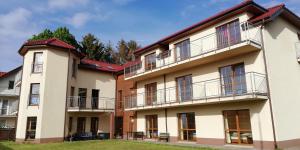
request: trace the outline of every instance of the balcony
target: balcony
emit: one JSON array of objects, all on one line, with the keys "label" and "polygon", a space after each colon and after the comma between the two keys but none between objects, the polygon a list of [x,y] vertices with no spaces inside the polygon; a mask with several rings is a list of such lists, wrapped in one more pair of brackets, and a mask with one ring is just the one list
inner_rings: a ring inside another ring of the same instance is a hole
[{"label": "balcony", "polygon": [[85,97],[75,96],[69,96],[67,99],[68,112],[110,112],[114,111],[115,105],[115,99],[113,98],[97,97],[93,97],[89,99]]},{"label": "balcony", "polygon": [[0,117],[17,117],[17,102],[13,103],[11,103],[13,104],[5,107],[0,108]]},{"label": "balcony", "polygon": [[245,101],[254,100],[267,100],[267,93],[266,78],[264,74],[253,72],[249,72],[244,75],[236,77],[226,77],[208,80],[199,82],[195,82],[190,85],[179,88],[180,87],[172,87],[164,89],[160,89],[153,93],[139,93],[135,95],[130,95],[125,97],[125,111],[134,110],[138,110],[158,108],[177,107],[191,105],[201,105],[214,103],[229,102]]},{"label": "balcony", "polygon": [[138,80],[142,80],[151,77],[153,77],[168,73],[174,72],[179,70],[184,69],[225,59],[255,51],[259,51],[261,48],[261,31],[259,27],[252,26],[248,22],[237,24],[238,30],[237,30],[236,26],[234,30],[229,28],[227,33],[221,32],[216,32],[208,35],[202,36],[196,39],[190,39],[185,45],[171,49],[163,51],[154,58],[153,62],[150,62],[151,65],[145,65],[145,60],[139,61],[125,68],[124,71],[125,79],[127,80],[131,79]]}]

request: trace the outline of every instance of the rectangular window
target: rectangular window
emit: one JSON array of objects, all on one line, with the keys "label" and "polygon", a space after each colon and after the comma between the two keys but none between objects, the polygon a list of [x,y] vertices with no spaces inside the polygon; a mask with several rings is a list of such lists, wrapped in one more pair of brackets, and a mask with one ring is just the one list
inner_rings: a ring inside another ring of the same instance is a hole
[{"label": "rectangular window", "polygon": [[177,101],[188,101],[192,100],[193,96],[192,78],[192,75],[186,75],[188,76],[184,76],[176,78],[177,96]]},{"label": "rectangular window", "polygon": [[43,69],[43,59],[42,57],[43,53],[41,52],[35,52],[34,55],[33,65],[32,72],[35,73],[41,73]]},{"label": "rectangular window", "polygon": [[86,104],[87,90],[86,88],[79,88],[78,90],[79,104],[79,108],[86,108]]},{"label": "rectangular window", "polygon": [[31,85],[30,94],[29,101],[29,105],[37,105],[39,104],[40,96],[40,84],[38,83],[32,83]]},{"label": "rectangular window", "polygon": [[190,46],[190,40],[188,39],[183,41],[182,41],[176,44],[175,43],[176,57],[176,61],[179,61],[187,59],[191,57]]},{"label": "rectangular window", "polygon": [[123,95],[122,90],[119,90],[118,93],[118,98],[119,96],[118,101],[118,105],[117,103],[118,109],[122,109],[123,107]]},{"label": "rectangular window", "polygon": [[72,132],[73,120],[73,118],[71,117],[69,117],[69,132]]},{"label": "rectangular window", "polygon": [[86,119],[85,117],[78,117],[77,122],[77,133],[81,134],[79,133],[85,133]]},{"label": "rectangular window", "polygon": [[178,114],[178,123],[179,139],[185,141],[195,141],[196,139],[196,132],[195,117],[195,113],[182,113]]},{"label": "rectangular window", "polygon": [[146,95],[146,105],[152,105],[156,103],[157,99],[157,91],[156,93],[157,89],[157,84],[156,82],[154,83],[147,84],[145,85]]},{"label": "rectangular window", "polygon": [[145,56],[145,70],[148,71],[146,70],[151,70],[156,68],[156,54],[154,53],[152,53]]},{"label": "rectangular window", "polygon": [[92,109],[98,109],[99,97],[99,90],[97,89],[92,89],[92,102],[91,100],[92,104]]},{"label": "rectangular window", "polygon": [[253,141],[251,128],[250,115],[249,110],[230,110],[228,111],[223,111],[224,118],[225,132],[226,143],[233,144],[253,144]]},{"label": "rectangular window", "polygon": [[77,63],[75,57],[72,62],[72,77],[76,77],[77,67]]},{"label": "rectangular window", "polygon": [[238,19],[236,20],[235,20],[226,24],[220,26],[216,28],[217,42],[217,48],[219,49],[227,47],[230,45],[232,45],[240,43],[241,41],[240,24]]},{"label": "rectangular window", "polygon": [[27,120],[26,135],[26,139],[35,139],[36,129],[37,121],[37,117],[28,117]]},{"label": "rectangular window", "polygon": [[221,83],[222,95],[225,96],[235,95],[239,95],[243,94],[247,92],[246,84],[246,80],[245,73],[244,64],[235,64],[237,65],[233,65],[222,67],[219,69],[220,73]]},{"label": "rectangular window", "polygon": [[99,118],[97,117],[91,117],[91,122],[90,133],[91,131],[93,135],[97,135],[99,120]]},{"label": "rectangular window", "polygon": [[157,115],[146,115],[146,137],[149,138],[157,138],[158,134],[158,126]]},{"label": "rectangular window", "polygon": [[8,89],[14,89],[14,81],[9,81]]},{"label": "rectangular window", "polygon": [[6,120],[0,120],[0,129],[7,128]]},{"label": "rectangular window", "polygon": [[8,115],[8,100],[2,100],[0,104],[1,106],[1,115]]}]

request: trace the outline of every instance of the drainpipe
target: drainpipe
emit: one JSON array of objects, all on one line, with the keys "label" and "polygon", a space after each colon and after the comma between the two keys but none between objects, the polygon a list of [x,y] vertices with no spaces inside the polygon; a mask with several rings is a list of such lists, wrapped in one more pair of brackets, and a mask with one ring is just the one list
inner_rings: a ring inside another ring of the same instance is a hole
[{"label": "drainpipe", "polygon": [[[66,131],[66,121],[67,117],[66,119],[67,113],[67,101],[68,97],[67,99],[68,95],[69,83],[69,75],[70,69],[69,71],[70,67],[69,69],[70,63],[70,59],[71,55],[70,54],[71,52],[69,48],[68,55],[68,65],[67,69],[68,69],[67,75],[67,79],[66,92],[66,97],[65,101],[66,101],[65,105],[65,109],[64,122],[64,126],[63,137],[65,140],[66,134],[65,135]],[[69,130],[68,133],[69,135]]]},{"label": "drainpipe", "polygon": [[264,61],[264,65],[266,74],[266,78],[267,88],[268,94],[267,94],[269,99],[269,103],[271,115],[272,128],[274,144],[275,149],[279,148],[278,147],[278,145],[276,137],[275,126],[273,112],[271,96],[270,91],[270,86],[269,81],[268,70],[267,66],[265,50],[264,44],[263,33],[264,27],[263,23],[264,25],[264,21],[263,19],[261,29],[261,33],[260,33],[261,35],[262,49]]}]

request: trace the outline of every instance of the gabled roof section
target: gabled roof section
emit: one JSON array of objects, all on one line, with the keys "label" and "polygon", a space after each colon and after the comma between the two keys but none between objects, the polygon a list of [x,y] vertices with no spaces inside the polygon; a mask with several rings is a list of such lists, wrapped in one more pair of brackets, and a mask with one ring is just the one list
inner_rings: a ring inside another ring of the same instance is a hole
[{"label": "gabled roof section", "polygon": [[7,73],[8,72],[0,72],[0,77],[1,77]]},{"label": "gabled roof section", "polygon": [[81,58],[84,56],[83,54],[77,51],[75,47],[67,43],[56,38],[49,38],[51,39],[41,40],[30,40],[24,43],[19,50],[19,54],[24,55],[28,51],[30,47],[44,47],[44,46],[60,48],[62,49],[69,50],[76,55]]},{"label": "gabled roof section", "polygon": [[20,66],[8,72],[0,72],[0,78],[4,78],[8,76],[21,70],[22,68],[22,66]]},{"label": "gabled roof section", "polygon": [[118,72],[123,70],[123,66],[121,66],[116,64],[112,64],[100,61],[88,59],[82,59],[80,64],[79,67],[82,68],[90,69],[98,71],[110,72],[114,72],[112,73]]},{"label": "gabled roof section", "polygon": [[280,12],[280,9],[281,11],[283,7],[284,9],[285,5],[284,4],[280,4],[269,8],[267,9],[269,10],[261,15],[255,17],[249,20],[250,22],[254,23],[259,21],[268,19],[274,16]]},{"label": "gabled roof section", "polygon": [[218,13],[193,25],[168,36],[164,38],[163,38],[156,42],[152,44],[146,46],[142,48],[135,51],[135,54],[140,54],[156,46],[162,45],[164,42],[176,37],[182,35],[198,28],[198,30],[202,27],[204,28],[215,22],[217,22],[224,18],[226,16],[230,16],[230,14],[237,14],[241,12],[249,11],[257,15],[263,14],[263,13],[267,12],[267,10],[261,6],[251,0],[246,0],[242,2],[241,3],[234,6]]}]

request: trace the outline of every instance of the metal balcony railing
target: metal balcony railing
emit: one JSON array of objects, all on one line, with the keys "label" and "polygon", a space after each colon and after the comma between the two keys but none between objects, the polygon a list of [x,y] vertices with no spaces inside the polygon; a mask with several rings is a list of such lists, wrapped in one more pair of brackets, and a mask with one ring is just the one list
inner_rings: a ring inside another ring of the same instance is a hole
[{"label": "metal balcony railing", "polygon": [[115,108],[115,100],[114,98],[98,97],[93,97],[88,99],[87,97],[73,96],[69,96],[67,99],[68,104],[68,108],[71,109],[91,109],[98,110],[96,109],[106,110],[110,110]]},{"label": "metal balcony railing", "polygon": [[[131,77],[142,73],[147,72],[166,66],[186,60],[192,58],[200,56],[204,56],[205,54],[212,53],[216,53],[225,48],[229,48],[230,49],[234,46],[241,43],[246,42],[255,44],[260,47],[261,43],[261,34],[260,36],[261,31],[259,27],[256,27],[247,22],[237,24],[237,25],[229,28],[227,33],[222,32],[217,32],[194,39],[191,40],[186,44],[176,48],[167,50],[157,55],[155,61],[149,64],[152,64],[145,67],[145,60],[138,61],[135,63],[125,68],[124,71],[125,78]],[[237,30],[235,29],[239,29],[239,33]]]},{"label": "metal balcony railing", "polygon": [[9,106],[0,108],[0,116],[15,116],[17,113],[17,106],[16,105],[13,105]]},{"label": "metal balcony railing", "polygon": [[186,86],[177,87],[172,87],[164,89],[160,89],[152,93],[147,93],[145,92],[134,95],[125,96],[125,109],[134,108],[144,107],[149,106],[157,106],[165,104],[181,103],[195,101],[204,101],[210,99],[216,98],[218,99],[228,97],[234,97],[246,95],[259,96],[266,96],[267,93],[266,78],[264,74],[253,72],[249,72],[243,75],[232,77],[225,77],[203,81],[201,82],[195,82],[191,84]]}]

